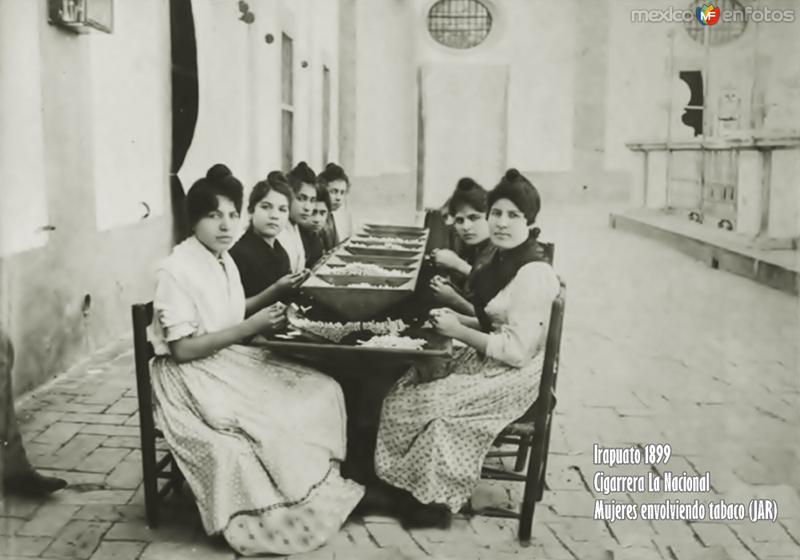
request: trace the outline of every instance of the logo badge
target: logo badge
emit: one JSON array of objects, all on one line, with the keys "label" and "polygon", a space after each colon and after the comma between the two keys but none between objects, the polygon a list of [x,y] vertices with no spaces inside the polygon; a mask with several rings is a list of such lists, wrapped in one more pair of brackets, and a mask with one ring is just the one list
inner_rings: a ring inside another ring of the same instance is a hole
[{"label": "logo badge", "polygon": [[701,7],[696,7],[696,18],[701,25],[714,25],[719,21],[720,13],[720,9],[712,3],[705,4]]}]

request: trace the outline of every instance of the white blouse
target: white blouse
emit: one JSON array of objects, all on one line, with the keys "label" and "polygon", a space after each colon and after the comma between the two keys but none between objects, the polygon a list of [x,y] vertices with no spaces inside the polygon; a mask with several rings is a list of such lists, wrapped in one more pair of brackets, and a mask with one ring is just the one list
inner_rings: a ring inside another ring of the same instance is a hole
[{"label": "white blouse", "polygon": [[512,281],[495,296],[486,306],[486,313],[493,325],[486,348],[486,356],[505,363],[513,367],[524,367],[545,345],[552,303],[559,293],[560,285],[558,277],[551,266],[544,262],[532,262],[521,267]]},{"label": "white blouse", "polygon": [[353,228],[352,217],[349,211],[347,204],[345,203],[337,210],[332,213],[336,228],[337,235],[340,242],[352,236]]},{"label": "white blouse", "polygon": [[157,268],[154,308],[153,334],[151,338],[156,355],[170,355],[168,343],[185,337],[219,331],[234,325],[243,320],[245,315],[245,298],[237,266],[226,251],[218,260],[196,237],[192,236],[174,248],[170,256],[163,260]]},{"label": "white blouse", "polygon": [[289,257],[290,269],[293,274],[304,269],[306,265],[306,255],[305,250],[300,232],[299,226],[290,222],[286,226],[280,233],[277,238]]}]

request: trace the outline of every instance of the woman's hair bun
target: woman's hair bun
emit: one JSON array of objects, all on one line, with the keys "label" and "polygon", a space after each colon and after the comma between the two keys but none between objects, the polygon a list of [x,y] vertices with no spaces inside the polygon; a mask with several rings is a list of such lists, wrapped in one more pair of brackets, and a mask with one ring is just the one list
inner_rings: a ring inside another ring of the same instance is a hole
[{"label": "woman's hair bun", "polygon": [[316,184],[317,176],[305,161],[300,161],[286,176],[290,182],[294,182],[298,187],[300,183]]},{"label": "woman's hair bun", "polygon": [[522,177],[519,171],[515,168],[511,168],[507,170],[505,174],[504,179],[508,181],[514,181],[519,179]]},{"label": "woman's hair bun", "polygon": [[331,162],[326,165],[324,170],[320,173],[318,178],[321,184],[326,185],[335,181],[344,181],[349,188],[350,184],[350,179],[348,179],[347,175],[341,167],[333,162]]},{"label": "woman's hair bun", "polygon": [[288,181],[286,177],[281,171],[276,170],[268,173],[266,178],[266,182],[271,185],[278,183],[288,184]]},{"label": "woman's hair bun", "polygon": [[541,232],[540,228],[536,227],[535,227],[530,230],[530,232],[529,237],[534,240],[537,240]]},{"label": "woman's hair bun", "polygon": [[232,175],[231,169],[226,166],[226,164],[218,163],[211,166],[208,170],[206,176],[207,179],[216,180],[224,178]]},{"label": "woman's hair bun", "polygon": [[473,190],[480,187],[472,178],[468,177],[464,177],[459,180],[456,186],[456,191],[465,192]]}]

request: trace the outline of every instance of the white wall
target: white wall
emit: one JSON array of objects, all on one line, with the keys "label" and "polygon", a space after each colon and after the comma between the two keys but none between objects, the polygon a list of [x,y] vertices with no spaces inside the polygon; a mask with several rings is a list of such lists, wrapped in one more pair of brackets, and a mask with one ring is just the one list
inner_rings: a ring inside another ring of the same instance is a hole
[{"label": "white wall", "polygon": [[[501,162],[499,166],[486,163],[480,171],[463,159],[456,145],[460,142],[469,143],[470,139],[454,132],[450,137],[430,138],[428,144],[440,145],[455,144],[452,157],[440,161],[440,166],[450,170],[450,174],[425,172],[426,206],[438,206],[447,199],[458,177],[469,174],[488,187],[495,183],[506,167],[549,172],[570,170],[573,164],[574,73],[575,28],[573,15],[574,1],[554,3],[543,0],[513,0],[492,4],[487,2],[493,14],[492,32],[482,44],[467,50],[450,49],[437,43],[426,31],[426,15],[434,2],[430,0],[417,0],[416,7],[420,46],[419,63],[425,65],[447,65],[474,70],[477,89],[491,98],[466,107],[443,99],[430,118],[442,123],[458,123],[468,118],[468,111],[494,112],[496,103],[505,103],[505,120],[484,131],[489,151],[499,147],[491,138],[498,133],[503,136]],[[496,79],[497,73],[487,70],[493,66],[504,66],[509,80],[500,88],[487,88],[479,82]],[[478,118],[475,122],[488,122],[489,114],[484,119]],[[444,176],[448,177],[444,184],[439,184]],[[435,196],[428,191],[437,190]]]},{"label": "white wall", "polygon": [[[167,163],[170,155],[169,72],[169,5],[161,0],[116,3],[115,31],[107,36],[98,31],[78,35],[47,23],[47,0],[0,0],[0,217],[3,248],[0,252],[0,321],[15,345],[17,359],[14,374],[15,393],[25,391],[121,336],[130,328],[130,304],[152,298],[149,267],[168,252],[171,242],[171,215],[164,211],[169,182]],[[155,211],[144,221],[140,213],[128,212],[133,195],[148,197]],[[52,225],[51,233],[36,235],[37,227]]]},{"label": "white wall", "polygon": [[96,220],[99,231],[138,222],[148,211],[150,216],[162,216],[168,203],[171,139],[170,59],[166,54],[170,48],[168,7],[160,0],[140,0],[136,3],[117,2],[113,34],[93,32],[85,37],[90,52],[93,143],[98,149],[94,151],[94,181],[96,192]]},{"label": "white wall", "polygon": [[[508,164],[525,170],[560,171],[569,169],[572,164],[572,133],[574,102],[573,87],[574,49],[573,0],[567,0],[556,3],[545,0],[508,0],[492,4],[487,1],[494,15],[492,31],[484,43],[472,49],[461,51],[445,47],[434,41],[427,32],[425,21],[429,8],[435,3],[431,0],[415,0],[420,49],[418,62],[425,64],[430,62],[468,65],[503,64],[509,67],[508,108]],[[458,113],[448,118],[459,119]]]},{"label": "white wall", "polygon": [[[296,8],[295,17],[298,24],[294,28],[295,82],[295,162],[305,160],[315,171],[320,172],[323,160],[322,149],[322,105],[323,101],[322,72],[323,65],[330,69],[331,87],[330,116],[331,152],[331,161],[338,159],[338,132],[335,108],[338,104],[338,97],[335,93],[338,88],[336,65],[338,44],[338,3],[327,0],[303,0],[290,3]],[[306,68],[301,67],[303,62],[307,63]]]},{"label": "white wall", "polygon": [[[281,39],[283,32],[293,39],[294,61],[294,161],[305,160],[317,168],[321,163],[321,76],[323,63],[330,69],[332,89],[331,116],[331,155],[334,160],[338,155],[337,104],[335,93],[337,86],[337,3],[318,0],[285,1],[267,0],[252,0],[248,2],[256,18],[252,25],[239,21],[238,3],[195,0],[193,4],[198,45],[198,77],[200,89],[200,106],[195,136],[179,175],[186,189],[216,161],[227,164],[248,189],[270,171],[281,167]],[[264,38],[269,33],[275,39],[269,45]],[[304,60],[309,64],[305,69],[301,64]]]},{"label": "white wall", "polygon": [[183,185],[187,189],[199,178],[205,175],[208,168],[216,162],[225,163],[242,181],[249,183],[252,179],[248,148],[250,136],[248,58],[247,53],[249,26],[238,20],[239,12],[236,2],[210,2],[206,0],[197,0],[192,2],[197,49],[199,99],[198,116],[193,140],[179,174]]},{"label": "white wall", "polygon": [[[89,148],[80,164],[92,173],[91,187],[95,190],[95,226],[100,231],[138,222],[149,207],[150,216],[162,216],[166,207],[169,179],[170,130],[169,47],[169,11],[161,0],[143,0],[137,4],[123,3],[117,6],[113,33],[92,32],[84,35],[74,35],[51,26],[46,27],[49,34],[59,34],[81,54],[88,67],[90,114],[83,115],[92,130],[82,133],[77,130],[60,141],[82,144]],[[43,66],[40,35],[34,32],[47,18],[43,3],[18,0],[2,0],[0,20],[5,25],[1,33],[0,70],[2,95],[0,139],[0,191],[3,203],[0,215],[0,256],[45,245],[48,235],[39,228],[48,224],[46,172],[58,155],[50,153],[48,162],[45,151],[42,90],[42,74],[56,69]],[[62,67],[61,72],[72,75],[76,68]],[[71,100],[64,98],[64,109],[69,109]],[[82,114],[75,102],[72,106],[75,114]]]},{"label": "white wall", "polygon": [[[636,138],[652,138],[665,131],[670,97],[668,86],[669,26],[664,24],[631,23],[631,10],[641,8],[643,3],[632,0],[618,0],[610,4],[609,23],[609,48],[606,125],[606,165],[611,168],[632,168],[636,159],[624,145]],[[656,0],[647,4],[648,8],[668,7],[668,0]]]},{"label": "white wall", "polygon": [[[449,49],[438,44],[428,35],[425,17],[434,0],[414,0],[410,2],[357,2],[356,71],[355,176],[402,178],[403,188],[412,190],[416,187],[418,96],[418,68],[446,65],[469,67],[504,66],[508,67],[507,116],[502,133],[506,139],[505,163],[523,170],[562,171],[571,169],[573,164],[574,68],[575,29],[570,15],[575,8],[574,0],[555,3],[544,0],[507,0],[495,3],[493,31],[482,45],[465,51]],[[463,121],[463,109],[453,105],[448,112],[435,117],[442,123]],[[463,166],[453,162],[453,177],[463,175]],[[457,133],[447,141],[458,142]],[[494,105],[487,105],[486,110],[493,111]]]},{"label": "white wall", "polygon": [[38,34],[31,31],[37,29],[43,15],[40,10],[40,3],[27,0],[0,0],[0,257],[41,246],[47,242],[48,234],[39,228],[48,224],[44,161],[44,133],[41,110],[42,104],[42,84],[40,70],[41,53]]},{"label": "white wall", "polygon": [[356,44],[357,53],[356,88],[356,150],[354,176],[373,176],[388,174],[414,174],[416,169],[417,91],[416,87],[417,51],[417,30],[414,24],[414,15],[409,3],[393,1],[373,2],[358,1],[357,5]]},{"label": "white wall", "polygon": [[[704,66],[704,47],[689,37],[682,23],[637,23],[631,21],[631,10],[642,8],[642,2],[634,0],[615,0],[611,3],[609,48],[608,109],[606,116],[606,166],[613,169],[632,168],[635,159],[623,144],[634,140],[649,139],[666,139],[670,107],[672,111],[671,138],[676,139],[693,138],[693,134],[680,120],[689,91],[677,77],[678,70],[707,68],[709,83],[708,107],[710,112],[716,114],[723,90],[736,90],[741,100],[741,126],[748,129],[751,124],[751,91],[764,92],[767,113],[766,128],[800,128],[800,11],[800,3],[796,0],[771,0],[757,4],[763,7],[795,10],[795,23],[749,23],[741,37],[729,43],[711,48],[708,67]],[[675,7],[671,0],[653,0],[647,3],[647,8],[664,8]],[[674,65],[670,68],[670,51],[674,51]],[[674,32],[674,40],[670,39],[669,32]],[[712,118],[712,131],[717,128]]]}]

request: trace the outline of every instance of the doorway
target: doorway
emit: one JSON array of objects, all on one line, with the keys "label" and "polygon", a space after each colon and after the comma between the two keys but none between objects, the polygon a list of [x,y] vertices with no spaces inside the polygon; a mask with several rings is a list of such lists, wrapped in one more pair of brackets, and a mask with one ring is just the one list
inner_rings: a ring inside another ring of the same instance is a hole
[{"label": "doorway", "polygon": [[439,208],[447,201],[460,177],[469,176],[488,189],[502,176],[507,163],[507,99],[508,69],[507,65],[445,63],[424,65],[419,72],[419,141],[418,163],[419,167],[418,204],[420,210]]}]

